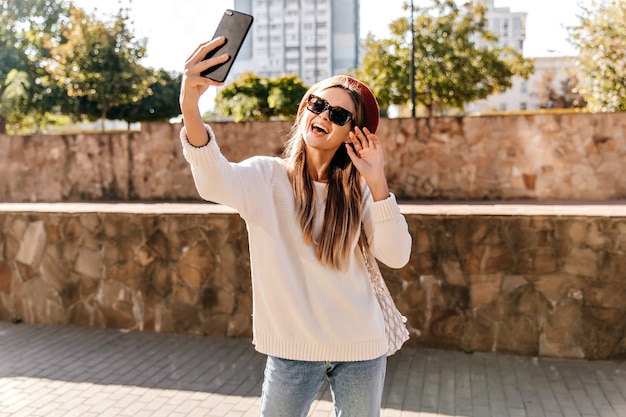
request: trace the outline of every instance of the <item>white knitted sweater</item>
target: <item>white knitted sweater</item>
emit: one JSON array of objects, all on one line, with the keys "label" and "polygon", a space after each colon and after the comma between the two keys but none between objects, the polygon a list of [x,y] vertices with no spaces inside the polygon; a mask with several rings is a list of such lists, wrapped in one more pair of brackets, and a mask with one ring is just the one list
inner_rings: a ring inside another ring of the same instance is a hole
[{"label": "white knitted sweater", "polygon": [[[184,127],[180,134],[185,157],[189,163],[198,193],[203,199],[228,206],[236,210],[246,222],[248,231],[253,293],[253,342],[258,352],[287,359],[318,361],[350,361],[374,359],[385,354],[387,345],[381,311],[372,289],[367,270],[358,246],[358,236],[352,243],[353,253],[346,271],[339,271],[321,264],[316,257],[314,248],[304,242],[301,228],[296,218],[294,197],[284,161],[280,158],[259,156],[237,163],[229,163],[221,153],[211,128],[207,127],[211,139],[206,147],[196,148],[188,143]],[[411,239],[405,219],[401,213],[393,195],[382,201],[374,202],[364,181],[362,220],[370,248],[376,258],[390,267],[399,268],[408,263],[411,247]],[[315,183],[316,204],[324,207],[325,184]],[[315,231],[320,229],[322,219],[317,218]]]}]

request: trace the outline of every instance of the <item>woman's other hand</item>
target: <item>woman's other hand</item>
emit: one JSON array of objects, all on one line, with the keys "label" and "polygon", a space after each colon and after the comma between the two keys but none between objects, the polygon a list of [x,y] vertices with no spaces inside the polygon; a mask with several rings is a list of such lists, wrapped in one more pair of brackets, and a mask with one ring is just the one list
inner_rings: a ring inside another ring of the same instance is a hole
[{"label": "woman's other hand", "polygon": [[384,154],[382,145],[378,137],[366,128],[355,127],[354,131],[350,132],[349,137],[349,141],[346,145],[348,155],[357,169],[365,179],[372,194],[374,201],[386,200],[389,196],[389,191],[384,171]]}]

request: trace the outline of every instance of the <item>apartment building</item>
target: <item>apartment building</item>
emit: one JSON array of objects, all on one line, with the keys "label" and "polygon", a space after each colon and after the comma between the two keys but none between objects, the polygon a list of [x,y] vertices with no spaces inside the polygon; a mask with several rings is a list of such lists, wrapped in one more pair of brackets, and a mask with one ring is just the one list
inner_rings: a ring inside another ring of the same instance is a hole
[{"label": "apartment building", "polygon": [[487,5],[486,17],[488,22],[488,29],[499,37],[497,47],[512,47],[517,51],[523,53],[523,46],[525,38],[527,12],[512,12],[509,7],[495,7],[494,0],[473,0]]},{"label": "apartment building", "polygon": [[274,77],[287,74],[297,74],[308,85],[333,75],[340,74],[358,66],[359,58],[359,0],[234,0],[234,8],[239,11],[253,15],[255,20],[250,33],[238,58],[230,78],[234,78],[242,71],[249,71],[264,77]]}]

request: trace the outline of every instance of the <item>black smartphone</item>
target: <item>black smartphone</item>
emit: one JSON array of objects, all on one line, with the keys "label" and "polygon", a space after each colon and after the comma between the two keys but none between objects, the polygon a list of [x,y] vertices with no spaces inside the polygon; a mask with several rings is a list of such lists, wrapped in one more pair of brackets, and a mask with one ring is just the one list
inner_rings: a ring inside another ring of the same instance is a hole
[{"label": "black smartphone", "polygon": [[253,16],[227,8],[214,34],[213,39],[223,35],[226,39],[225,43],[220,47],[208,53],[204,59],[209,59],[210,57],[226,53],[230,56],[226,62],[204,70],[201,75],[218,82],[224,82],[228,75],[253,22]]}]

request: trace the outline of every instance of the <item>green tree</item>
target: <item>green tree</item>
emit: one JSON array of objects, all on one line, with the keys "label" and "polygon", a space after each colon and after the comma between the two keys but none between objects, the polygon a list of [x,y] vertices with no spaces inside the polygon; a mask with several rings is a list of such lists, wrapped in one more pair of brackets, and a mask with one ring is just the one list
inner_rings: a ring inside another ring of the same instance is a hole
[{"label": "green tree", "polygon": [[57,97],[53,100],[46,100],[45,96],[52,96],[60,91],[58,86],[46,70],[45,61],[50,57],[44,45],[54,38],[58,43],[62,38],[62,25],[68,14],[69,4],[63,0],[4,0],[0,5],[0,87],[0,97],[2,101],[0,113],[0,133],[6,132],[8,122],[17,126],[35,125],[50,118],[50,114],[56,110],[62,102]]},{"label": "green tree", "polygon": [[155,80],[148,88],[148,96],[134,103],[126,104],[114,107],[109,111],[108,116],[110,119],[123,120],[129,123],[148,121],[166,121],[181,114],[178,100],[180,91],[180,84],[182,80],[182,74],[174,74],[161,69],[153,71],[153,79]]},{"label": "green tree", "polygon": [[[414,21],[415,101],[426,107],[429,115],[437,114],[446,109],[462,109],[466,103],[485,98],[492,93],[506,90],[512,86],[512,77],[518,75],[527,79],[534,69],[532,62],[510,48],[499,48],[495,46],[496,36],[486,29],[485,5],[479,2],[468,2],[459,8],[453,0],[433,0],[430,7],[417,7]],[[355,71],[355,75],[370,85],[380,102],[381,107],[385,108],[391,104],[404,105],[410,102],[410,71],[411,27],[409,18],[403,16],[390,24],[391,38],[378,40],[370,35],[366,41],[366,53],[361,67]]]},{"label": "green tree", "polygon": [[134,37],[126,11],[122,9],[108,22],[98,20],[93,16],[88,15],[80,9],[72,7],[70,11],[70,17],[65,27],[66,41],[50,49],[54,60],[50,69],[62,83],[68,96],[75,98],[72,110],[76,116],[85,115],[92,120],[100,118],[103,122],[103,127],[109,111],[114,107],[135,103],[149,95],[148,86],[155,81],[148,70],[139,64],[139,60],[144,56],[146,49],[146,38],[138,39]]},{"label": "green tree", "polygon": [[553,71],[544,73],[540,82],[538,96],[540,103],[540,108],[556,109],[561,108],[585,108],[587,103],[577,89],[578,79],[575,74],[570,74],[560,81],[559,80],[560,91],[555,88],[554,83],[555,75]]},{"label": "green tree", "polygon": [[263,78],[248,72],[244,72],[235,81],[221,89],[217,95],[215,100],[217,112],[222,115],[234,117],[235,121],[254,120],[268,120],[273,117],[284,117],[291,118],[295,116],[300,100],[308,89],[296,75],[290,75],[273,78]]},{"label": "green tree", "polygon": [[570,43],[578,48],[580,57],[579,69],[582,79],[578,89],[587,101],[589,109],[593,111],[613,111],[626,110],[626,0],[606,0],[598,1],[594,0],[589,8],[583,8],[579,25],[568,28]]}]

